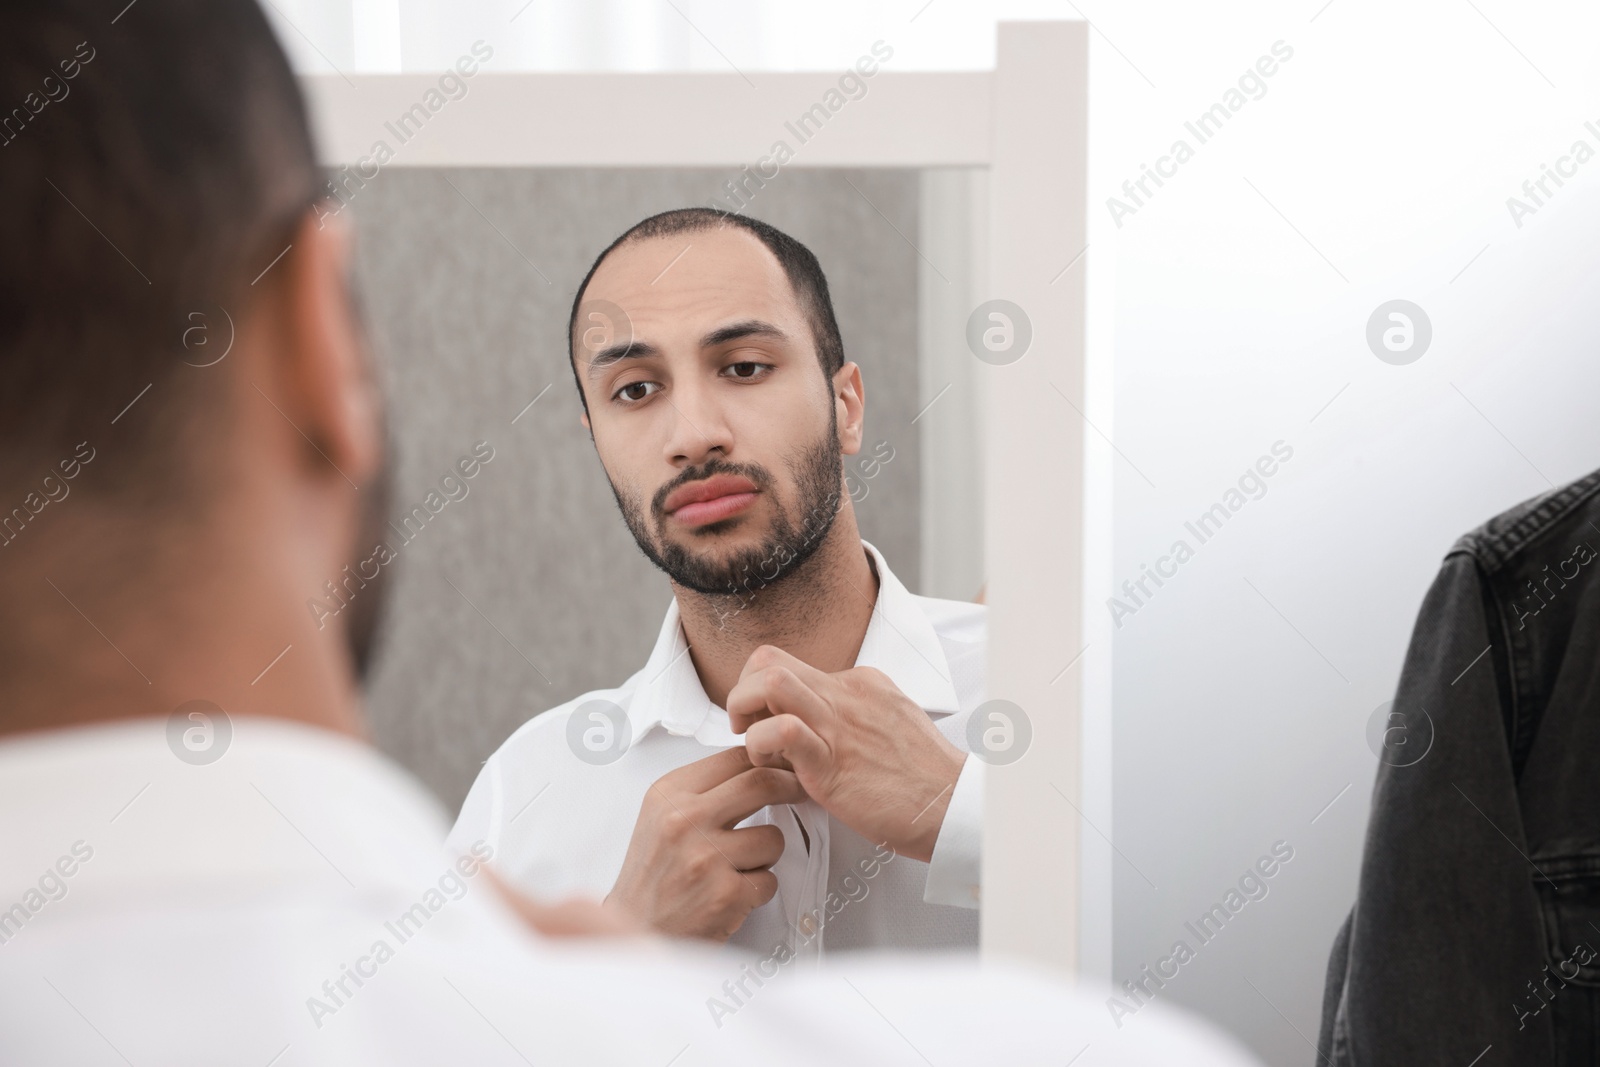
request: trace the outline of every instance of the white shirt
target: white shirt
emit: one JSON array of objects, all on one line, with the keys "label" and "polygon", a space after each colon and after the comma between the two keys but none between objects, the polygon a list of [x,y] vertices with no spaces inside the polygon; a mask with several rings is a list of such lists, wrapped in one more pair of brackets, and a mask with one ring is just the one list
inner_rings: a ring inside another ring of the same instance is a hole
[{"label": "white shirt", "polygon": [[[497,867],[515,885],[536,897],[605,896],[616,882],[645,795],[654,782],[674,769],[745,741],[730,730],[728,713],[709,700],[690,657],[675,598],[645,667],[615,689],[591,691],[526,722],[487,761],[467,797],[449,841],[457,849],[482,839],[495,849]],[[984,763],[969,754],[956,784],[929,864],[896,855],[841,824],[814,801],[766,808],[738,825],[777,824],[784,833],[784,853],[775,867],[778,895],[751,913],[729,942],[764,956],[779,952],[813,960],[827,950],[863,948],[976,949]],[[878,594],[855,665],[877,667],[929,715],[939,730],[962,751],[969,751],[967,724],[984,697],[986,609],[980,605],[915,596],[896,578],[876,548],[863,542],[880,579]],[[614,730],[606,718],[608,705],[626,715],[626,727]]]},{"label": "white shirt", "polygon": [[[150,719],[0,740],[0,1064],[402,1067],[406,1065],[651,1064],[925,1064],[1066,1062],[1088,1043],[1079,1065],[1177,1063],[1229,1067],[1253,1062],[1208,1029],[1153,1004],[1116,1029],[1099,999],[1017,971],[977,971],[946,962],[880,960],[831,975],[771,975],[758,987],[725,956],[657,943],[572,944],[535,937],[509,916],[475,865],[441,851],[443,814],[409,775],[352,739],[277,720],[239,718],[223,757],[207,766],[182,763],[168,747],[166,722]],[[737,1009],[718,1018],[707,1004],[732,997]]]}]

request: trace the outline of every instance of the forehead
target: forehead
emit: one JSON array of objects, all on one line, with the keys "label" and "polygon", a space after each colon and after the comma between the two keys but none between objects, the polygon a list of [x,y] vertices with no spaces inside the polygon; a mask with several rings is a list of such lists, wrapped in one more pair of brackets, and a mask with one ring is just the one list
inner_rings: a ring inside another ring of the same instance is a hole
[{"label": "forehead", "polygon": [[630,318],[635,336],[641,340],[678,330],[699,330],[730,318],[757,318],[799,328],[801,312],[788,278],[777,258],[756,236],[734,225],[630,241],[614,250],[596,270],[584,295],[585,300],[605,299],[621,307]]}]

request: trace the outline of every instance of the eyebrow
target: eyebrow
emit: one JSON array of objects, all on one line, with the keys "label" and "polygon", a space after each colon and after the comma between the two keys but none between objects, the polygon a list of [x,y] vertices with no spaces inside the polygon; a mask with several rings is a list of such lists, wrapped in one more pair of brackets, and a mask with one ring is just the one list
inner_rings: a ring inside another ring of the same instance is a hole
[{"label": "eyebrow", "polygon": [[[704,335],[699,342],[701,348],[709,348],[750,337],[764,337],[782,341],[789,340],[788,334],[774,324],[762,320],[750,319],[723,326]],[[645,358],[660,355],[660,349],[651,343],[636,340],[610,346],[600,351],[589,363],[587,373],[592,376],[623,360]]]},{"label": "eyebrow", "polygon": [[788,335],[778,327],[765,321],[752,319],[731,324],[720,328],[705,335],[699,343],[702,348],[714,347],[748,337],[765,337],[782,341],[788,340]]}]

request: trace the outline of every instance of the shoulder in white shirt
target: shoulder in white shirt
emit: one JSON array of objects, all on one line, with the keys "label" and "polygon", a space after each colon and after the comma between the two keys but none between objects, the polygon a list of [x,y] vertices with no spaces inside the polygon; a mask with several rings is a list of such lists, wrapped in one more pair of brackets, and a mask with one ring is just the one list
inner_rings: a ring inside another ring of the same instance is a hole
[{"label": "shoulder in white shirt", "polygon": [[[923,1063],[930,1054],[941,1064],[1066,1062],[1090,1044],[1078,1067],[1099,1063],[1236,1067],[1253,1062],[1207,1027],[1153,1005],[1117,1029],[1099,999],[1041,977],[937,961],[880,959],[828,976],[792,973],[758,984],[725,957],[667,944],[556,942],[529,934],[506,910],[476,867],[442,851],[443,814],[412,777],[375,752],[342,736],[277,720],[240,718],[223,758],[201,767],[180,761],[168,747],[166,721],[150,719],[0,739],[0,1064],[257,1064],[263,1067],[398,1067],[443,1064],[708,1064]],[[707,1004],[741,982],[746,991],[730,1014],[713,1015]]]}]

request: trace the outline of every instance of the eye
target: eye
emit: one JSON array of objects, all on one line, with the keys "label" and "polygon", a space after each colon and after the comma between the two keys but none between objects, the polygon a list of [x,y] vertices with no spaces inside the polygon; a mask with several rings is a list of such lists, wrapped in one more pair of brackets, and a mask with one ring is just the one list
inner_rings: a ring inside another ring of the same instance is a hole
[{"label": "eye", "polygon": [[728,366],[725,371],[735,378],[748,381],[756,380],[762,377],[772,369],[771,365],[750,361],[741,361]]},{"label": "eye", "polygon": [[621,386],[613,395],[613,399],[622,401],[626,403],[636,403],[646,399],[649,395],[660,387],[658,383],[647,381],[637,381]]}]

